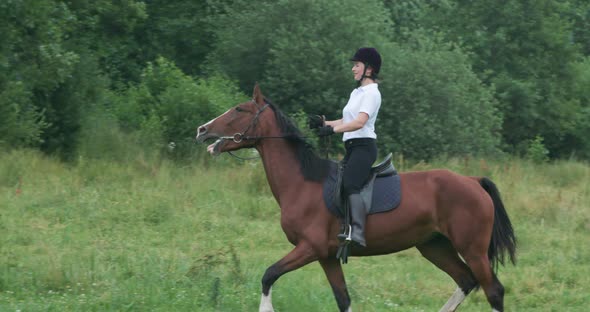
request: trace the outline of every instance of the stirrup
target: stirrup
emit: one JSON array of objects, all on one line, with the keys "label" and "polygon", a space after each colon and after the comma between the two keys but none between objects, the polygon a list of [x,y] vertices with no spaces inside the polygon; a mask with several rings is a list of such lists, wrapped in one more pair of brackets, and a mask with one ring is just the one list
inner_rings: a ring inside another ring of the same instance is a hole
[{"label": "stirrup", "polygon": [[348,257],[350,254],[350,249],[352,241],[351,237],[352,229],[351,225],[349,223],[348,225],[348,231],[345,230],[344,232],[337,235],[337,237],[339,241],[339,246],[337,251],[336,258],[340,260],[342,264],[346,264],[348,261]]},{"label": "stirrup", "polygon": [[352,241],[351,236],[352,232],[352,228],[350,224],[348,226],[348,231],[345,230],[344,233],[341,233],[337,235],[337,237],[341,242],[345,241],[349,242]]}]

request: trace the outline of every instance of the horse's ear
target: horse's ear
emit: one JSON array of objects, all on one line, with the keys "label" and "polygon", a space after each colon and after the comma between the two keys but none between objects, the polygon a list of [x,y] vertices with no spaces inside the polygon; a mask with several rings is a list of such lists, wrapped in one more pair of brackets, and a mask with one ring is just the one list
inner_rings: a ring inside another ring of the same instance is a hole
[{"label": "horse's ear", "polygon": [[257,104],[261,106],[264,105],[264,97],[261,91],[258,83],[256,83],[254,88],[252,98]]}]

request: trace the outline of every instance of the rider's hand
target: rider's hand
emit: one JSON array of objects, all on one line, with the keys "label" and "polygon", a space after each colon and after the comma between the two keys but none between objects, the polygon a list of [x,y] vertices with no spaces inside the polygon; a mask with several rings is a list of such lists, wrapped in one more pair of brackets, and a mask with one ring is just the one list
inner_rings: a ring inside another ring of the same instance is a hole
[{"label": "rider's hand", "polygon": [[325,126],[325,118],[324,116],[316,115],[308,115],[308,121],[309,129],[314,129]]},{"label": "rider's hand", "polygon": [[332,126],[321,126],[323,127],[319,127],[317,131],[317,135],[321,137],[328,136],[334,134],[334,130]]}]

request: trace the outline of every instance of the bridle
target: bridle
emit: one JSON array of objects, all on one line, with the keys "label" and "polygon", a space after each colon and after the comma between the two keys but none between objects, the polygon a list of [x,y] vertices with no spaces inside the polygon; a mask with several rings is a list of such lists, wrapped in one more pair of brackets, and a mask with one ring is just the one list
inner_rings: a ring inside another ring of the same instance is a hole
[{"label": "bridle", "polygon": [[[218,138],[226,140],[231,140],[236,143],[240,143],[244,140],[254,140],[263,138],[267,138],[266,137],[256,136],[245,136],[246,132],[255,126],[255,125],[258,121],[261,114],[269,105],[267,102],[266,104],[259,109],[249,124],[242,132],[238,132],[236,133],[232,136],[223,136]],[[251,101],[257,106],[255,100]]]},{"label": "bridle", "polygon": [[[246,132],[253,128],[257,123],[259,119],[261,114],[265,109],[269,107],[269,103],[265,101],[265,105],[260,108],[256,113],[252,120],[244,130],[236,133],[232,136],[222,136],[218,139],[227,140],[231,140],[236,143],[240,143],[245,140],[275,139],[283,139],[291,137],[291,135],[271,136],[245,136]],[[243,161],[252,160],[260,158],[261,157],[250,157],[246,158],[235,155],[230,151],[226,152],[235,158]],[[328,146],[331,141],[329,138],[324,138],[324,142],[325,144],[327,139],[327,146]],[[329,157],[329,152],[326,146],[326,159],[330,158]],[[250,100],[258,107],[257,103],[254,99]],[[307,137],[300,137],[304,139]]]},{"label": "bridle", "polygon": [[[222,136],[218,139],[227,140],[231,140],[236,143],[240,143],[245,140],[275,139],[282,139],[290,137],[286,135],[276,136],[246,136],[246,132],[254,128],[258,121],[262,112],[270,105],[266,102],[265,105],[260,108],[256,113],[252,120],[249,124],[243,131],[235,133],[233,136]],[[236,159],[243,160],[252,160],[260,158],[258,157],[252,157],[246,158],[235,155],[230,151],[226,152]],[[257,102],[253,99],[252,102],[257,106]]]}]

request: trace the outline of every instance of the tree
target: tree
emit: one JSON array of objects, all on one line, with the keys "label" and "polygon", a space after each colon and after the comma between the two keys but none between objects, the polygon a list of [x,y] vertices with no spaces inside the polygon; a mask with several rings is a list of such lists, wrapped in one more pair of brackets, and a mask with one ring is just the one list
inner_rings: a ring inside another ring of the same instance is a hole
[{"label": "tree", "polygon": [[145,58],[151,61],[155,60],[159,55],[173,61],[183,72],[193,76],[205,76],[201,71],[204,67],[204,61],[209,53],[214,40],[213,35],[213,29],[216,24],[213,17],[209,19],[209,16],[214,16],[214,12],[210,5],[208,0],[187,0],[179,1],[151,0],[146,2],[147,18],[141,31],[136,34]]},{"label": "tree", "polygon": [[566,17],[576,10],[572,2],[559,2],[550,0],[536,1],[507,0],[500,2],[478,1],[451,1],[438,4],[436,10],[432,10],[428,19],[424,19],[425,27],[431,29],[438,27],[446,36],[447,40],[459,43],[471,52],[474,69],[483,81],[496,87],[496,93],[504,118],[502,130],[504,140],[510,152],[523,152],[527,142],[539,135],[543,137],[552,156],[565,156],[577,148],[566,143],[565,138],[581,125],[572,123],[572,116],[578,116],[582,109],[580,98],[572,89],[573,83],[577,78],[572,66],[580,57],[579,46],[572,41],[572,34],[577,33],[574,27],[574,20]]},{"label": "tree", "polygon": [[266,94],[289,113],[302,109],[307,112],[324,114],[333,119],[339,118],[350,92],[356,85],[351,76],[349,59],[360,46],[376,46],[382,55],[383,62],[381,91],[383,96],[382,110],[379,117],[379,142],[383,150],[393,150],[411,157],[429,159],[440,154],[457,155],[496,151],[499,144],[499,123],[501,119],[496,109],[491,89],[483,85],[471,70],[469,58],[458,50],[453,50],[452,45],[438,44],[436,39],[421,38],[413,49],[393,44],[392,24],[382,2],[369,1],[360,6],[354,1],[341,1],[336,7],[331,0],[317,1],[280,1],[276,3],[234,8],[220,19],[216,37],[220,39],[210,59],[212,67],[238,79],[244,88],[250,88],[256,79],[261,81]]},{"label": "tree", "polygon": [[215,72],[220,71],[239,81],[242,90],[250,90],[256,81],[260,82],[266,94],[277,104],[290,113],[301,109],[310,112],[320,113],[337,116],[355,83],[351,78],[349,59],[360,46],[378,46],[383,42],[387,42],[388,18],[380,1],[368,1],[359,6],[357,2],[352,0],[342,1],[335,5],[333,1],[325,0],[315,1],[306,0],[302,1],[262,1],[255,5],[247,5],[239,4],[225,9],[224,13],[215,17],[219,26],[214,34],[218,40],[209,59],[211,71]]},{"label": "tree", "polygon": [[443,156],[478,155],[493,155],[499,152],[501,116],[497,109],[492,90],[484,85],[472,71],[468,57],[462,52],[447,45],[433,42],[428,38],[423,38],[419,45],[412,48],[401,48],[391,55],[390,61],[384,68],[394,79],[384,81],[380,86],[385,100],[378,117],[378,130],[380,149],[399,153],[411,159],[426,160]]},{"label": "tree", "polygon": [[[79,55],[65,47],[65,34],[70,27],[73,16],[65,5],[58,5],[49,0],[31,1],[5,1],[0,5],[3,11],[0,25],[3,35],[0,39],[2,62],[0,80],[0,93],[3,97],[1,103],[5,121],[16,123],[16,128],[11,128],[12,139],[7,139],[18,145],[40,145],[50,149],[57,138],[51,134],[74,132],[75,125],[63,128],[67,120],[57,116],[61,111],[76,114],[77,109],[68,107],[67,103],[52,103],[52,97],[71,76],[79,61]],[[11,135],[5,131],[2,135]]]},{"label": "tree", "polygon": [[41,142],[41,135],[43,131],[48,125],[44,119],[43,113],[33,106],[30,100],[31,96],[27,91],[22,82],[8,82],[0,94],[0,147],[37,147]]}]

